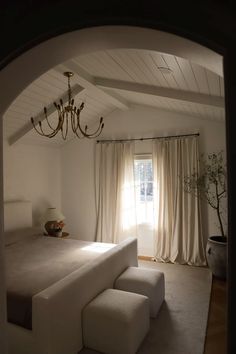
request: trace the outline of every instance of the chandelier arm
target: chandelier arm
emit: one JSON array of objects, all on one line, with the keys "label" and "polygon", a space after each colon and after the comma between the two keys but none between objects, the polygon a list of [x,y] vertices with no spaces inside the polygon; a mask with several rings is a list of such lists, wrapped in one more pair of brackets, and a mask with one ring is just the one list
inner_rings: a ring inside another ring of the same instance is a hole
[{"label": "chandelier arm", "polygon": [[51,135],[49,134],[54,134],[54,133],[56,134],[52,136],[54,136],[58,133],[62,126],[63,126],[64,120],[63,114],[61,114],[61,113],[58,109],[58,119],[59,117],[58,123],[56,128],[53,128],[49,123],[48,119],[46,119],[47,122],[49,126],[53,131],[53,132],[48,134],[48,135],[44,135],[46,136]]},{"label": "chandelier arm", "polygon": [[63,119],[67,121],[66,122],[66,127],[64,132],[63,126],[62,124],[61,131],[61,132],[63,140],[66,140],[68,132],[68,113],[66,116],[66,119],[65,118]]},{"label": "chandelier arm", "polygon": [[39,124],[40,130],[37,128],[34,122],[34,120],[35,119],[31,118],[31,121],[36,132],[42,136],[44,136],[50,138],[55,136],[61,128],[63,125],[63,120],[64,122],[63,115],[61,119],[61,115],[60,114],[58,124],[56,128],[54,129],[49,123],[47,117],[46,120],[49,126],[53,131],[52,132],[47,134],[47,133],[44,132],[42,127],[42,123],[40,120],[38,124]]},{"label": "chandelier arm", "polygon": [[[71,125],[73,133],[74,132],[77,130],[78,125],[78,117],[76,120],[75,117],[77,117],[77,113],[78,115],[76,108],[76,106],[73,112],[73,116],[71,120]],[[77,123],[77,124],[75,124],[75,120]]]},{"label": "chandelier arm", "polygon": [[103,129],[103,127],[102,125],[98,131],[97,132],[95,136],[95,134],[91,135],[90,134],[87,138],[89,139],[98,137],[101,133]]},{"label": "chandelier arm", "polygon": [[39,127],[40,125],[40,129],[41,131],[43,136],[50,138],[54,137],[58,132],[59,131],[58,129],[58,125],[57,127],[53,132],[49,133],[48,134],[44,132],[42,127],[42,123],[40,120]]},{"label": "chandelier arm", "polygon": [[[51,125],[48,119],[47,113],[47,109],[48,108],[44,107],[44,112],[45,118],[47,122],[49,127],[50,127],[50,129],[54,131],[55,130]],[[57,106],[55,102],[54,103],[54,104],[56,107],[57,109]]]},{"label": "chandelier arm", "polygon": [[[103,121],[103,117],[100,118],[100,122],[98,127],[95,131],[91,133],[87,133],[87,125],[85,126],[85,130],[82,129],[80,123],[80,114],[81,110],[84,108],[84,103],[83,101],[79,109],[76,111],[77,121],[76,127],[74,123],[72,128],[74,132],[80,130],[81,134],[85,137],[89,138],[96,137],[98,132],[100,131],[99,135],[100,134],[104,126]],[[79,135],[77,134],[76,134],[77,136]]]},{"label": "chandelier arm", "polygon": [[65,139],[66,139],[68,132],[68,119],[67,117],[66,124],[66,130]]},{"label": "chandelier arm", "polygon": [[[61,134],[64,141],[66,138],[66,134],[64,134],[64,126],[61,126]],[[64,116],[64,120],[65,122],[65,118]]]},{"label": "chandelier arm", "polygon": [[[42,132],[42,127],[41,130],[41,131],[36,127],[33,117],[31,117],[31,121],[33,125],[33,127],[36,131],[37,133],[43,136],[44,134]],[[41,124],[40,126],[41,122],[40,120],[38,123],[40,127],[41,127]]]},{"label": "chandelier arm", "polygon": [[103,123],[99,123],[99,125],[97,129],[97,130],[92,133],[87,134],[90,136],[98,137],[97,136],[98,132],[100,134],[103,129],[104,125]]},{"label": "chandelier arm", "polygon": [[75,133],[74,134],[80,139],[84,139],[86,136],[82,133],[84,135],[81,136],[79,135],[77,130],[73,132]]},{"label": "chandelier arm", "polygon": [[[79,130],[83,136],[87,138],[90,138],[95,136],[96,134],[100,129],[100,127],[93,133],[89,134],[85,132],[87,131],[83,131],[81,127],[79,126],[81,125],[78,125],[77,130],[75,132],[77,133]],[[76,134],[77,136],[79,135],[77,134]]]},{"label": "chandelier arm", "polygon": [[77,123],[78,123],[75,133],[76,131],[76,135],[78,136],[77,131],[79,130],[84,137],[89,137],[89,135],[85,132],[87,131],[85,131],[81,128],[80,123],[78,119],[78,116],[77,119]]},{"label": "chandelier arm", "polygon": [[66,140],[66,133],[64,136],[63,130],[62,128],[61,133],[63,140]]},{"label": "chandelier arm", "polygon": [[78,129],[78,118],[77,113],[73,115],[73,119],[71,121],[72,131],[75,133]]},{"label": "chandelier arm", "polygon": [[59,102],[61,103],[59,104],[58,105],[58,106],[61,112],[62,111],[64,110],[64,104],[62,99],[61,98]]},{"label": "chandelier arm", "polygon": [[75,121],[74,123],[75,119],[74,117],[75,117],[74,111],[71,115],[71,126],[73,133],[75,130]]},{"label": "chandelier arm", "polygon": [[[78,132],[79,125],[78,118],[78,112],[80,112],[80,110],[76,110],[72,113],[74,113],[72,118],[71,120],[71,124],[72,130],[76,135],[79,139],[83,139],[85,136],[85,134],[81,128],[80,133],[83,135],[79,135]],[[81,109],[82,110],[83,106]]]},{"label": "chandelier arm", "polygon": [[[45,106],[44,108],[44,112],[45,118],[49,127],[53,132],[48,134],[45,134],[43,131],[42,127],[42,123],[40,120],[38,123],[40,127],[40,132],[36,127],[33,117],[32,116],[31,121],[35,130],[41,135],[44,136],[48,136],[52,134],[56,131],[58,132],[60,129],[60,125],[63,125],[63,122],[61,123],[59,118],[59,122],[56,128],[53,128],[49,121],[47,114],[47,110]],[[58,108],[57,109],[59,116],[60,114],[60,112]],[[56,103],[54,103],[55,105],[56,107]]]},{"label": "chandelier arm", "polygon": [[48,125],[50,129],[54,132],[57,128],[53,128],[53,127],[50,123],[47,115],[45,115],[46,120]]},{"label": "chandelier arm", "polygon": [[[79,127],[79,123],[80,124],[78,120],[77,114],[76,113],[76,118],[73,119],[73,129],[72,127],[73,132],[74,132],[78,131]],[[82,131],[81,133],[84,135]]]},{"label": "chandelier arm", "polygon": [[[33,117],[31,117],[31,121],[35,130],[37,130],[35,131],[41,135],[44,135],[42,128],[42,122],[40,121],[36,124],[39,124],[40,128],[40,130],[36,128],[36,125],[34,121]],[[46,109],[46,107],[44,107],[44,112],[46,120],[48,124],[52,131],[53,130],[54,132],[54,129],[50,124],[48,120]]]},{"label": "chandelier arm", "polygon": [[75,118],[74,117],[72,122],[71,120],[72,127],[72,130],[76,136],[80,139],[86,138],[85,137],[84,133],[80,131],[80,133],[83,135],[79,135],[78,132],[78,127],[79,126],[75,127]]},{"label": "chandelier arm", "polygon": [[[99,131],[100,131],[99,135],[103,129],[104,125],[103,121],[103,117],[100,117],[100,120],[99,125],[97,129],[96,131],[95,129],[95,131],[91,133],[86,133],[90,136],[92,136],[96,137]],[[86,127],[86,132],[87,130],[87,125]]]},{"label": "chandelier arm", "polygon": [[40,121],[36,124],[39,124],[39,128],[37,128],[32,116],[31,120],[32,124],[35,130],[39,135],[44,136],[50,138],[54,137],[60,130],[62,135],[62,139],[66,140],[68,133],[69,118],[71,122],[71,127],[74,134],[79,138],[95,138],[100,135],[103,129],[104,125],[102,116],[100,119],[100,122],[97,129],[89,134],[88,130],[88,126],[86,124],[84,131],[81,126],[80,121],[80,113],[84,107],[84,103],[83,101],[78,109],[74,105],[74,100],[72,97],[72,91],[70,83],[70,79],[74,74],[71,72],[65,72],[64,74],[68,79],[68,105],[64,105],[63,101],[61,98],[58,105],[55,101],[54,103],[58,116],[58,123],[56,128],[54,129],[50,122],[49,118],[47,114],[47,109],[48,108],[44,107],[44,111],[45,119],[49,128],[52,132],[47,134],[43,131],[42,122]]},{"label": "chandelier arm", "polygon": [[50,134],[44,134],[45,137],[52,138],[57,135],[58,131],[56,131]]},{"label": "chandelier arm", "polygon": [[[80,114],[84,107],[84,102],[82,102],[79,108],[78,107],[77,111],[75,106],[75,112],[74,112],[77,118],[76,121],[77,124],[75,124],[75,117],[73,122],[74,123],[73,127],[74,131],[75,132],[78,128],[80,124]],[[84,135],[83,132],[82,130],[82,134]],[[81,126],[79,127],[82,129]]]},{"label": "chandelier arm", "polygon": [[33,126],[37,133],[42,136],[50,138],[55,136],[57,134],[57,130],[55,133],[55,131],[51,133],[47,134],[44,133],[42,128],[41,121],[39,122],[40,128],[40,130],[36,127],[34,123],[33,122]]},{"label": "chandelier arm", "polygon": [[100,118],[100,122],[98,127],[95,131],[91,133],[87,133],[87,126],[85,126],[85,130],[83,131],[80,125],[80,116],[77,115],[77,124],[78,122],[77,126],[76,131],[79,129],[82,135],[83,133],[84,137],[90,138],[99,136],[96,134],[100,134],[102,131],[104,126],[103,121],[103,117]]}]

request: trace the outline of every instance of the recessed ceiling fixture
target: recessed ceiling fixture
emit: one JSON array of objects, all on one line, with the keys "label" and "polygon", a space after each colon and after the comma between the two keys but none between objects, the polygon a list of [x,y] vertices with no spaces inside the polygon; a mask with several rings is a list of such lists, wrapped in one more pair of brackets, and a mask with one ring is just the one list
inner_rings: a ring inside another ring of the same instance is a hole
[{"label": "recessed ceiling fixture", "polygon": [[[74,104],[74,99],[72,99],[72,92],[70,84],[70,79],[74,74],[71,72],[65,72],[64,74],[68,79],[68,104],[64,105],[62,98],[59,104],[55,102],[54,103],[58,116],[58,120],[56,128],[53,127],[49,120],[47,113],[47,109],[48,108],[44,107],[44,113],[45,119],[47,123],[47,129],[49,129],[49,133],[44,132],[42,125],[42,121],[35,122],[32,116],[31,121],[36,132],[42,136],[50,138],[54,137],[61,130],[62,137],[65,141],[68,133],[69,119],[71,122],[71,127],[74,134],[79,138],[95,138],[100,135],[104,126],[103,119],[101,116],[98,128],[92,132],[88,132],[88,127],[86,124],[84,130],[81,126],[80,119],[80,113],[84,107],[84,102],[82,102],[78,109]],[[39,129],[37,126],[38,123]]]},{"label": "recessed ceiling fixture", "polygon": [[169,67],[165,67],[159,66],[158,69],[164,74],[171,74],[172,72],[172,71]]}]

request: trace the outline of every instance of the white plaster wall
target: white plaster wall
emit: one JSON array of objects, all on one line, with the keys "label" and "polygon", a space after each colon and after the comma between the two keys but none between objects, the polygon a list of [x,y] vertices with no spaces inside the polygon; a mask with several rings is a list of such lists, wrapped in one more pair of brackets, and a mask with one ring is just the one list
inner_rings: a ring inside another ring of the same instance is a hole
[{"label": "white plaster wall", "polygon": [[61,150],[62,168],[62,209],[65,216],[66,229],[67,229],[73,238],[83,239],[91,241],[95,241],[95,228],[96,220],[95,197],[94,174],[94,152],[95,140],[76,139],[77,138],[67,143]]},{"label": "white plaster wall", "polygon": [[[162,136],[193,133],[200,132],[200,152],[209,152],[221,149],[225,150],[225,124],[221,122],[217,122],[205,119],[199,119],[181,114],[175,114],[165,111],[161,111],[154,108],[136,105],[131,107],[129,111],[115,111],[105,119],[105,126],[104,131],[98,139],[117,139],[147,137]],[[68,220],[68,228],[76,238],[91,240],[95,240],[96,220],[94,190],[94,145],[96,143],[92,140],[80,140],[76,139],[66,144],[62,149],[62,209]],[[204,232],[205,240],[210,235],[218,232],[214,213],[208,210],[204,210]],[[151,152],[151,141],[136,142],[136,153],[142,153]]]},{"label": "white plaster wall", "polygon": [[56,149],[32,145],[17,144],[10,147],[5,140],[4,147],[4,154],[3,158],[4,166],[4,200],[11,200],[22,199],[32,201],[33,223],[35,225],[41,225],[41,218],[46,209],[47,208],[53,206],[61,208],[61,171],[60,150]]}]

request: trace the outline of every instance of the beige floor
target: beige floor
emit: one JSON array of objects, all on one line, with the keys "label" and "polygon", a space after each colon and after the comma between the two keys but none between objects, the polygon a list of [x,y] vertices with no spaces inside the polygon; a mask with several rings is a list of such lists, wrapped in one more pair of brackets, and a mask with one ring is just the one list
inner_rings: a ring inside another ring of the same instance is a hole
[{"label": "beige floor", "polygon": [[[164,272],[165,274],[166,293],[165,300],[159,313],[156,319],[151,319],[151,325],[150,330],[136,354],[203,354],[208,315],[211,287],[211,281],[212,277],[210,271],[206,268],[168,264],[139,260],[139,266],[154,268]],[[98,352],[85,348],[79,353],[84,354],[94,354]]]}]

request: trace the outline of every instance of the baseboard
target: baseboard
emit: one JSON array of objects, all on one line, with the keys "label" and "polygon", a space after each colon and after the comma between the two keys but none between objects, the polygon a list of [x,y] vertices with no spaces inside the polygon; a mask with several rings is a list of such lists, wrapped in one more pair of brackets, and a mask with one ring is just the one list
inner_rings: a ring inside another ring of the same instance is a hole
[{"label": "baseboard", "polygon": [[140,256],[142,255],[138,256],[138,259],[141,260],[153,261],[153,257],[149,256]]}]

